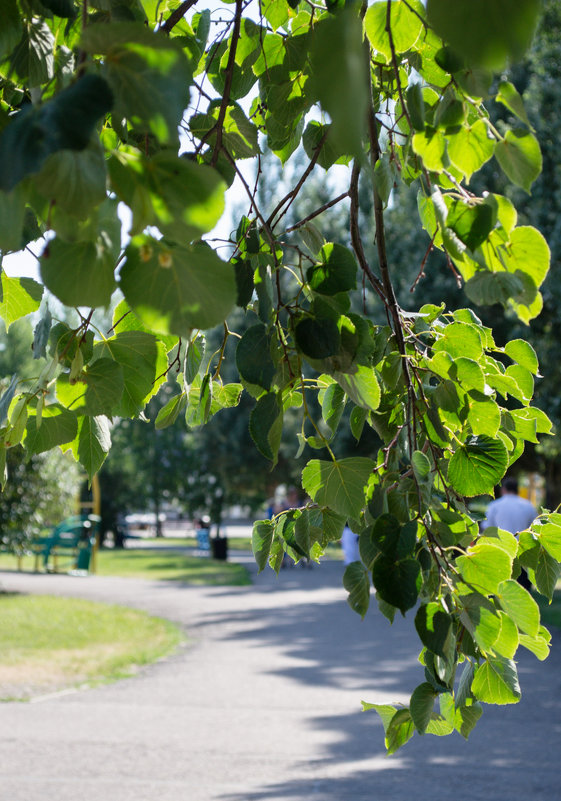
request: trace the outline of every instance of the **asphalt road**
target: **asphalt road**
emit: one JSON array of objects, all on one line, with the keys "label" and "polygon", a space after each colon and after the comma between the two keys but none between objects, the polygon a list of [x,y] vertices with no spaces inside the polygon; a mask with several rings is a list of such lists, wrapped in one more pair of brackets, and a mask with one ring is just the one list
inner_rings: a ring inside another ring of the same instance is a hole
[{"label": "asphalt road", "polygon": [[136,676],[108,686],[22,703],[5,703],[0,708],[0,801],[281,801],[489,801],[549,801],[560,797],[561,695],[561,635],[555,634],[551,657],[542,664],[526,651],[520,655],[519,668],[524,695],[520,705],[500,708],[487,707],[480,723],[467,744],[461,737],[416,737],[392,758],[385,757],[382,727],[374,713],[361,713],[361,699],[384,703],[404,701],[423,677],[414,640],[409,637],[411,621],[399,620],[392,626],[376,611],[362,621],[348,608],[341,585],[342,563],[330,562],[312,570],[282,570],[278,580],[270,570],[256,577],[253,588],[190,588],[171,583],[92,577],[81,577],[0,573],[0,585],[5,589],[81,597],[131,605],[178,622],[189,633],[189,643],[172,657],[146,668]]}]

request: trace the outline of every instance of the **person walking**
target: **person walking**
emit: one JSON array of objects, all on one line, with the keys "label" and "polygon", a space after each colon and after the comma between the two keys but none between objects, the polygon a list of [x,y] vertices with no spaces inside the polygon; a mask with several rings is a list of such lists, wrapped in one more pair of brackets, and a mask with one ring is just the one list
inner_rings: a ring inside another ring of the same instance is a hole
[{"label": "person walking", "polygon": [[[500,497],[490,503],[487,509],[487,515],[481,526],[483,530],[493,526],[508,531],[516,536],[522,531],[529,527],[537,515],[536,509],[530,501],[518,496],[518,480],[513,477],[506,477],[501,484]],[[528,590],[531,585],[526,572],[523,568],[518,579],[519,583]]]}]

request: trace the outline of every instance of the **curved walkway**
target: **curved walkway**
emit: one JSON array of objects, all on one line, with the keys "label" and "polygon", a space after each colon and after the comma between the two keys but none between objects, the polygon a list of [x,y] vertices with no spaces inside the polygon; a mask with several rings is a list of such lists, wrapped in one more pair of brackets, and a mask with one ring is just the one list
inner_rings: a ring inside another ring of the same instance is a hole
[{"label": "curved walkway", "polygon": [[362,621],[348,608],[341,585],[342,564],[328,561],[318,569],[282,571],[278,579],[269,570],[256,577],[253,588],[193,588],[171,583],[92,577],[85,578],[0,573],[2,589],[65,595],[127,604],[179,622],[189,634],[190,643],[170,658],[146,668],[136,677],[95,689],[52,697],[31,704],[9,703],[0,706],[0,797],[9,801],[251,801],[488,801],[539,801],[559,797],[559,757],[561,741],[561,636],[555,635],[551,657],[543,664],[527,653],[521,654],[519,666],[524,697],[519,705],[500,709],[488,708],[468,744],[460,737],[416,737],[394,757],[385,758],[382,727],[374,713],[360,713],[360,699],[381,702],[404,701],[424,676],[416,660],[415,642],[408,637],[410,621],[397,620],[392,627],[375,611]]}]

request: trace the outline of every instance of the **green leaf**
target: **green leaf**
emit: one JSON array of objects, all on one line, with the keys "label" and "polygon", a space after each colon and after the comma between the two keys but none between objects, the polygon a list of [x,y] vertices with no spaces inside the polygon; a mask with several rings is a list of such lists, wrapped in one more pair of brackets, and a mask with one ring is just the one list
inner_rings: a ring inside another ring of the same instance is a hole
[{"label": "green leaf", "polygon": [[406,105],[413,128],[417,131],[423,131],[425,126],[425,107],[421,83],[417,82],[409,85],[406,92]]},{"label": "green leaf", "polygon": [[165,235],[183,244],[199,237],[213,228],[223,214],[225,185],[218,173],[211,168],[164,151],[157,154],[150,159],[146,159],[139,151],[130,148],[114,155],[108,162],[112,185],[119,198],[128,204],[133,212],[132,233],[141,233],[148,223],[157,225]]},{"label": "green leaf", "polygon": [[267,393],[260,398],[250,415],[249,428],[251,436],[259,451],[275,465],[277,461],[282,432],[283,417],[281,404],[277,395],[273,393]]},{"label": "green leaf", "polygon": [[513,230],[510,237],[510,242],[504,257],[504,261],[510,273],[517,274],[519,270],[524,276],[528,276],[535,287],[539,288],[547,275],[550,264],[550,249],[543,235],[535,228],[528,226],[520,226]]},{"label": "green leaf", "polygon": [[474,435],[485,435],[491,438],[497,437],[496,436],[501,424],[501,415],[499,407],[491,398],[484,401],[474,401],[470,399],[470,407],[467,419]]},{"label": "green leaf", "polygon": [[470,127],[463,127],[456,132],[447,136],[447,153],[452,164],[464,174],[468,183],[471,179],[472,175],[480,169],[493,155],[495,147],[495,141],[490,138],[487,126],[483,119],[478,119]]},{"label": "green leaf", "polygon": [[[152,331],[146,326],[142,322],[132,310],[125,300],[122,300],[115,308],[112,321],[113,325],[112,331],[116,334],[126,331],[143,331],[152,335]],[[157,338],[164,343],[167,352],[170,352],[178,343],[178,337],[174,336],[160,336]],[[187,370],[184,365],[185,374],[187,374]],[[204,342],[203,344],[203,353],[204,351]]]},{"label": "green leaf", "polygon": [[254,271],[249,261],[243,260],[237,260],[233,262],[236,282],[237,292],[236,304],[242,308],[246,309],[253,296],[254,288]]},{"label": "green leaf", "polygon": [[348,605],[364,619],[369,606],[370,592],[370,579],[368,573],[360,562],[353,562],[346,567],[343,577],[343,585],[349,594],[347,599]]},{"label": "green leaf", "polygon": [[93,416],[105,415],[112,416],[119,405],[123,394],[124,386],[123,371],[120,365],[111,358],[101,358],[88,365],[83,375],[83,379],[87,386],[84,398],[86,414]]},{"label": "green leaf", "polygon": [[461,598],[466,608],[460,615],[460,619],[466,629],[472,636],[475,642],[482,652],[487,653],[492,652],[501,634],[501,621],[500,614],[493,609],[485,598],[477,593],[473,593],[469,596]]},{"label": "green leaf", "polygon": [[0,398],[0,427],[6,421],[11,403],[14,397],[17,386],[19,382],[17,374],[14,374],[11,379],[9,385],[2,394]]},{"label": "green leaf", "polygon": [[520,637],[520,645],[521,645],[533,653],[540,661],[544,661],[549,656],[550,648],[548,641],[540,636],[533,638],[522,634]]},{"label": "green leaf", "polygon": [[263,0],[261,6],[263,15],[271,25],[274,31],[286,23],[289,14],[287,0]]},{"label": "green leaf", "polygon": [[[222,127],[222,143],[229,153],[235,159],[253,158],[261,152],[258,143],[258,129],[246,116],[240,106],[234,102],[227,106]],[[197,139],[204,140],[214,147],[217,134],[217,125],[221,104],[218,100],[210,103],[208,109],[205,113],[191,117],[189,125],[192,133]],[[250,73],[251,84],[255,81],[255,77]]]},{"label": "green leaf", "polygon": [[392,39],[392,43],[386,29],[387,15],[387,0],[379,0],[369,7],[364,18],[364,26],[365,32],[373,48],[385,56],[388,62],[392,57],[392,44],[396,53],[403,53],[410,49],[420,37],[423,27],[424,8],[420,2],[405,2],[401,0],[392,0],[390,11],[390,24]]},{"label": "green leaf", "polygon": [[76,414],[66,409],[59,404],[50,404],[43,409],[40,427],[37,428],[34,410],[30,410],[24,441],[24,447],[29,454],[38,454],[75,440],[78,430],[78,423]]},{"label": "green leaf", "polygon": [[415,728],[409,709],[400,709],[393,715],[387,728],[385,742],[388,755],[391,755],[407,742],[413,735]]},{"label": "green leaf", "polygon": [[10,251],[17,251],[21,249],[22,245],[23,231],[25,212],[25,194],[22,188],[18,186],[9,193],[0,190],[0,250],[5,252]]},{"label": "green leaf", "polygon": [[457,492],[467,497],[473,497],[484,494],[492,494],[495,485],[499,483],[506,471],[508,464],[508,453],[503,443],[487,436],[482,435],[472,437],[463,445],[456,450],[449,462],[448,473],[449,481]]},{"label": "green leaf", "polygon": [[418,561],[412,558],[404,559],[396,562],[384,556],[378,556],[374,562],[372,570],[373,581],[377,591],[383,600],[399,609],[403,614],[416,604],[421,584],[420,566]]},{"label": "green leaf", "polygon": [[437,694],[431,684],[424,682],[416,688],[411,696],[410,703],[410,714],[416,729],[420,734],[424,734],[427,729],[433,713],[434,703]]},{"label": "green leaf", "polygon": [[22,31],[22,24],[18,7],[17,0],[4,0],[2,7],[2,26],[0,26],[0,60],[9,55],[20,39]]},{"label": "green leaf", "polygon": [[497,217],[496,209],[489,203],[482,203],[471,205],[455,198],[450,205],[445,224],[454,231],[460,239],[470,250],[474,251],[484,242],[495,225]]},{"label": "green leaf", "polygon": [[53,78],[54,74],[54,55],[55,39],[48,25],[43,20],[35,19],[26,24],[23,30],[22,36],[11,55],[10,60],[12,68],[20,78],[30,87],[37,87]]},{"label": "green leaf", "polygon": [[498,303],[506,305],[509,300],[520,295],[523,289],[523,285],[519,277],[505,272],[492,273],[485,271],[479,271],[468,280],[465,287],[466,293],[470,300],[479,305],[492,305]]},{"label": "green leaf", "polygon": [[474,546],[469,548],[466,554],[456,559],[456,565],[464,581],[479,592],[486,594],[497,594],[500,583],[510,578],[512,567],[512,559],[504,550],[484,542],[479,542]]},{"label": "green leaf", "polygon": [[37,282],[29,278],[11,278],[2,272],[0,276],[0,316],[4,321],[7,328],[15,321],[39,309],[44,288]]},{"label": "green leaf", "polygon": [[495,150],[495,156],[505,175],[515,184],[521,187],[529,194],[533,183],[539,175],[542,169],[542,158],[539,144],[534,135],[525,130],[509,130],[504,139],[497,143]]},{"label": "green leaf", "polygon": [[330,134],[334,147],[341,153],[357,155],[362,154],[362,140],[365,133],[365,113],[368,96],[363,61],[359,55],[362,51],[362,32],[358,17],[350,10],[344,10],[335,17],[324,18],[315,24],[310,56],[311,67],[309,80],[306,86],[319,100],[323,109],[328,112],[332,120],[332,126]]},{"label": "green leaf", "polygon": [[380,718],[384,728],[384,732],[387,732],[390,723],[396,712],[396,708],[390,705],[375,704],[362,701],[362,711],[367,711],[374,710]]},{"label": "green leaf", "polygon": [[460,322],[455,322],[446,326],[443,331],[443,335],[437,340],[433,347],[435,353],[443,351],[449,354],[453,359],[462,358],[467,358],[477,361],[482,357],[483,351],[481,337],[476,327],[472,325]]},{"label": "green leaf", "polygon": [[356,289],[356,279],[357,265],[353,255],[348,249],[338,244],[328,243],[321,248],[320,255],[321,261],[307,270],[307,280],[311,288],[318,293],[330,296],[342,292]]},{"label": "green leaf", "polygon": [[331,508],[337,513],[357,520],[365,503],[365,492],[368,481],[375,467],[374,460],[362,457],[352,457],[335,461],[329,461],[311,460],[304,469],[302,475],[302,486],[319,506],[327,506]]},{"label": "green leaf", "polygon": [[252,548],[255,559],[258,566],[258,571],[261,572],[266,566],[270,553],[274,535],[274,524],[269,520],[258,520],[253,524],[252,539]]},{"label": "green leaf", "polygon": [[417,133],[413,136],[412,145],[414,152],[422,158],[425,168],[430,171],[440,172],[445,168],[444,161],[446,150],[446,140],[442,131],[436,131],[427,127],[423,132]]},{"label": "green leaf", "polygon": [[341,343],[339,330],[336,322],[329,318],[304,317],[295,326],[294,333],[297,346],[305,355],[312,359],[324,359],[335,354],[339,351]]},{"label": "green leaf", "polygon": [[527,342],[521,339],[516,339],[508,341],[504,349],[506,354],[513,360],[533,374],[538,375],[539,368],[537,356],[533,347]]},{"label": "green leaf", "polygon": [[164,346],[155,336],[141,331],[123,331],[112,337],[95,344],[93,359],[104,358],[113,358],[121,367],[123,372],[124,388],[121,400],[115,412],[118,416],[134,417],[142,410],[147,402],[156,392],[164,380],[167,367],[167,359]]},{"label": "green leaf", "polygon": [[118,242],[112,241],[106,236],[99,236],[95,242],[82,242],[68,243],[57,237],[49,241],[45,247],[40,261],[41,269],[41,277],[46,287],[63,303],[68,306],[86,306],[93,307],[108,306],[113,292],[116,287],[114,272],[120,246],[120,236]]},{"label": "green leaf", "polygon": [[377,549],[385,556],[392,561],[404,559],[412,555],[416,544],[417,532],[417,522],[413,521],[401,526],[397,518],[390,514],[383,514],[375,522],[372,531],[371,538]]},{"label": "green leaf", "polygon": [[381,396],[380,387],[375,373],[373,369],[362,365],[358,365],[353,372],[345,373],[335,372],[334,377],[339,385],[356,405],[361,408],[370,411],[374,411],[379,407]]},{"label": "green leaf", "polygon": [[116,113],[130,119],[133,123],[151,131],[163,144],[177,141],[177,129],[189,100],[189,87],[192,81],[192,73],[187,59],[177,42],[163,33],[154,33],[140,23],[112,22],[108,24],[89,24],[82,33],[80,47],[87,52],[105,56],[103,61],[108,82],[115,96]]},{"label": "green leaf", "polygon": [[214,382],[211,380],[209,372],[203,376],[197,375],[189,388],[188,399],[188,403],[185,416],[186,423],[189,428],[201,426],[207,423],[212,413],[213,396]]},{"label": "green leaf", "polygon": [[472,685],[473,694],[481,701],[501,705],[519,702],[521,695],[516,666],[511,659],[489,658],[477,668]]},{"label": "green leaf", "polygon": [[483,532],[480,536],[479,542],[490,544],[503,550],[513,559],[517,556],[519,549],[519,543],[516,536],[510,532],[495,527],[489,526]]},{"label": "green leaf", "polygon": [[540,615],[538,606],[527,590],[516,581],[510,579],[499,584],[498,594],[497,594],[501,607],[514,622],[520,631],[533,638],[537,636],[539,630],[540,620]]},{"label": "green leaf", "polygon": [[234,306],[236,298],[236,288],[234,272],[231,266],[221,260],[211,248],[204,244],[184,246],[147,237],[135,237],[126,250],[126,261],[120,272],[120,286],[127,301],[143,321],[155,332],[185,336],[193,328],[208,329],[222,322]]},{"label": "green leaf", "polygon": [[443,657],[445,656],[444,647],[448,637],[451,628],[452,620],[450,616],[444,612],[440,604],[432,602],[432,603],[421,605],[415,617],[415,626],[420,639],[424,646],[433,653]]},{"label": "green leaf", "polygon": [[445,0],[428,0],[427,5],[428,20],[436,33],[456,51],[465,57],[471,65],[485,67],[497,70],[503,69],[507,61],[518,61],[531,42],[538,19],[540,10],[540,0],[518,0],[514,6],[509,0],[454,0],[453,4]]},{"label": "green leaf", "polygon": [[506,658],[513,658],[517,650],[519,643],[519,632],[513,620],[504,612],[499,612],[500,622],[500,629],[499,634],[492,647],[494,654]]},{"label": "green leaf", "polygon": [[92,212],[93,207],[101,203],[106,198],[106,171],[104,153],[98,142],[93,142],[82,150],[61,150],[50,155],[44,163],[40,172],[35,178],[35,185],[44,197],[73,217],[84,219]]},{"label": "green leaf", "polygon": [[63,149],[81,150],[87,147],[96,124],[112,108],[113,96],[106,81],[94,74],[86,74],[69,87],[60,92],[51,100],[38,107],[28,107],[14,116],[11,121],[0,134],[0,189],[9,191],[26,176],[39,171],[49,155]]},{"label": "green leaf", "polygon": [[507,81],[502,81],[499,85],[499,90],[494,100],[502,104],[517,117],[520,119],[530,128],[532,127],[526,112],[522,98],[512,83]]},{"label": "green leaf", "polygon": [[428,458],[422,451],[414,451],[411,458],[412,467],[417,481],[421,483],[427,480],[430,475],[431,466]]},{"label": "green leaf", "polygon": [[206,341],[204,335],[199,335],[190,340],[185,353],[184,366],[184,381],[186,386],[190,385],[198,373],[202,363],[206,345]]},{"label": "green leaf", "polygon": [[180,415],[184,410],[186,406],[187,400],[185,393],[181,393],[173,397],[159,410],[154,423],[156,430],[160,430],[168,427],[174,424]]},{"label": "green leaf", "polygon": [[105,416],[92,417],[87,415],[78,417],[78,434],[72,445],[73,454],[84,468],[90,480],[99,470],[103,464],[111,446],[110,425],[108,420]]},{"label": "green leaf", "polygon": [[264,324],[259,323],[247,329],[238,343],[236,353],[236,364],[242,378],[249,383],[261,387],[266,390],[270,389],[272,379],[275,373],[275,368],[271,358],[271,338]]},{"label": "green leaf", "polygon": [[536,568],[534,572],[535,584],[539,592],[547,597],[551,603],[557,582],[561,576],[561,566],[558,561],[551,556],[543,547],[540,551]]},{"label": "green leaf", "polygon": [[556,561],[561,562],[561,527],[557,523],[549,522],[542,525],[536,526],[532,529],[538,536],[541,545]]},{"label": "green leaf", "polygon": [[473,704],[461,706],[456,710],[454,722],[454,726],[459,733],[467,740],[471,732],[483,714],[483,707],[477,702],[471,703]]}]

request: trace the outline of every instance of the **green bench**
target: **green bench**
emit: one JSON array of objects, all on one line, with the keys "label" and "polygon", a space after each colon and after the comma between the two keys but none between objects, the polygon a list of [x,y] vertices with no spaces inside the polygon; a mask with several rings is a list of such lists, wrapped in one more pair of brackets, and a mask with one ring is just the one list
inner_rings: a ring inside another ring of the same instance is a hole
[{"label": "green bench", "polygon": [[39,563],[42,562],[43,568],[46,572],[57,572],[73,570],[88,572],[92,553],[95,544],[101,518],[97,515],[76,515],[66,519],[53,529],[49,535],[33,540],[29,551],[35,556],[35,572],[39,572]]}]

